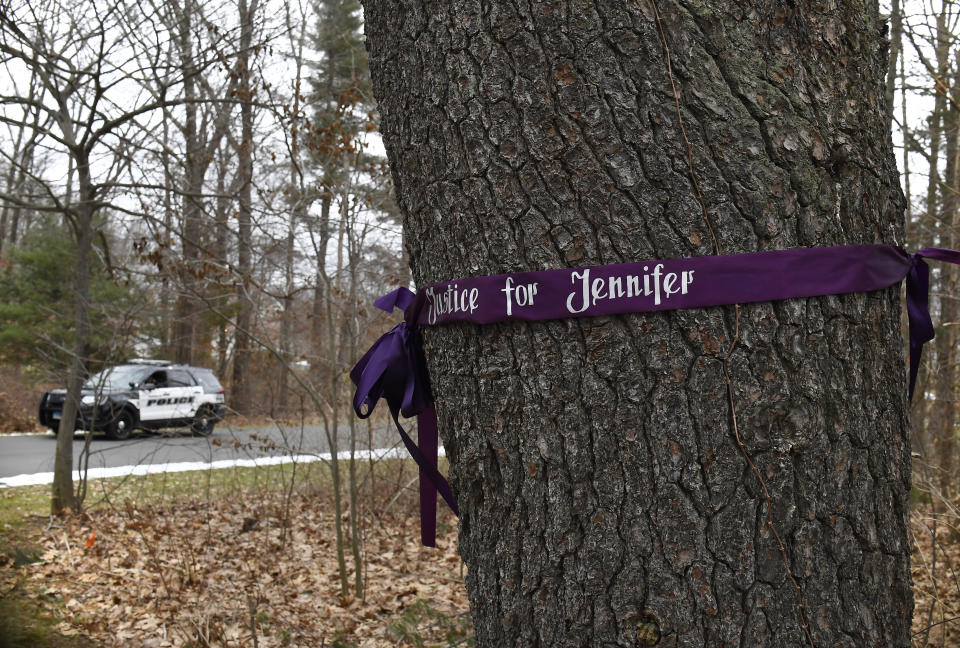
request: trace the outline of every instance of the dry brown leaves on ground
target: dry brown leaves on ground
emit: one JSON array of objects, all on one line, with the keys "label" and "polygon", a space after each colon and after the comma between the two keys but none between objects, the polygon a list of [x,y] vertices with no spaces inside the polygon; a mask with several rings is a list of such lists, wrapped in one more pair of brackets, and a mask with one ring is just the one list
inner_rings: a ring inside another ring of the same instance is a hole
[{"label": "dry brown leaves on ground", "polygon": [[925,648],[931,646],[947,648],[960,647],[960,541],[959,512],[951,503],[939,501],[937,515],[932,514],[929,507],[919,507],[912,510],[909,528],[913,545],[911,565],[915,605],[912,628],[913,634],[913,646]]},{"label": "dry brown leaves on ground", "polygon": [[261,493],[207,502],[191,502],[172,508],[141,509],[132,504],[116,509],[102,509],[66,521],[44,532],[42,562],[25,568],[36,592],[58,602],[65,620],[58,629],[65,634],[80,632],[105,646],[195,646],[226,647],[231,646],[394,647],[403,643],[404,634],[415,634],[434,645],[448,645],[447,633],[453,625],[470,628],[460,559],[455,550],[455,524],[448,517],[440,529],[436,550],[420,547],[416,515],[385,517],[370,524],[364,538],[366,596],[341,598],[329,498],[307,494],[294,494],[289,525],[285,528],[281,494]]},{"label": "dry brown leaves on ground", "polygon": [[[210,502],[197,500],[147,509],[130,504],[63,520],[41,534],[42,561],[16,570],[0,570],[0,591],[18,585],[35,593],[64,620],[58,629],[64,634],[82,634],[105,646],[181,647],[286,646],[381,648],[418,645],[439,646],[468,645],[470,626],[461,563],[455,549],[456,524],[448,513],[442,516],[437,549],[421,548],[415,513],[410,512],[373,519],[364,535],[366,596],[341,598],[329,497],[316,494],[294,494],[287,526],[281,493],[246,493]],[[922,508],[912,513],[910,529],[913,542],[912,571],[915,599],[913,646],[960,647],[960,532],[947,513],[936,516],[936,553],[933,540],[934,516]]]}]

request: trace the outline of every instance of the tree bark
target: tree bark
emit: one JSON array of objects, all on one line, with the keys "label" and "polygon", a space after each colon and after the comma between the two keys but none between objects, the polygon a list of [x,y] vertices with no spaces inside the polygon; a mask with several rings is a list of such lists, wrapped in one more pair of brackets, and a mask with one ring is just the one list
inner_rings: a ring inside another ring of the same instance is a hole
[{"label": "tree bark", "polygon": [[[452,325],[424,331],[428,367],[460,512],[460,551],[466,566],[478,646],[643,646],[660,636],[658,646],[909,646],[912,605],[906,524],[910,470],[899,290],[642,315],[484,326]],[[472,275],[795,247],[903,241],[903,201],[888,133],[884,81],[887,60],[876,3],[817,1],[791,3],[652,0],[584,3],[365,1],[365,20],[372,75],[417,286]]]},{"label": "tree bark", "polygon": [[240,54],[237,62],[240,77],[241,113],[241,141],[238,153],[240,184],[238,200],[238,252],[237,271],[240,279],[237,291],[239,306],[235,330],[235,345],[232,388],[235,401],[234,408],[243,414],[253,410],[250,400],[250,380],[251,330],[253,311],[253,302],[249,291],[252,267],[251,243],[252,229],[253,142],[253,97],[255,92],[252,86],[250,69],[254,24],[259,0],[254,0],[248,5],[247,0],[240,0],[238,5],[241,23]]},{"label": "tree bark", "polygon": [[193,361],[193,346],[197,313],[195,272],[200,253],[201,220],[203,212],[201,198],[205,173],[209,163],[204,158],[204,150],[198,130],[198,112],[194,59],[192,26],[194,9],[193,0],[184,0],[179,17],[179,32],[180,62],[184,81],[185,113],[183,132],[185,147],[184,174],[184,188],[182,202],[182,264],[178,271],[180,284],[176,302],[173,329],[171,333],[172,353],[177,362],[189,364]]},{"label": "tree bark", "polygon": [[95,194],[91,180],[89,154],[79,147],[73,146],[70,154],[76,159],[80,200],[74,211],[74,233],[77,244],[76,258],[74,264],[74,290],[75,308],[73,357],[67,380],[67,392],[58,428],[51,501],[51,513],[56,515],[67,509],[78,510],[82,502],[75,497],[72,478],[73,464],[73,442],[77,414],[80,403],[82,385],[86,377],[88,346],[91,334],[90,309],[90,255],[94,233],[93,222]]},{"label": "tree bark", "polygon": [[[926,226],[935,231],[939,231],[940,204],[943,197],[940,169],[940,160],[948,109],[950,31],[948,25],[952,5],[945,2],[936,18],[936,33],[935,48],[937,68],[933,80],[934,106],[929,118],[929,167],[925,207]],[[917,394],[920,402],[914,405],[915,419],[918,423],[914,430],[921,438],[922,460],[931,466],[934,472],[930,488],[946,488],[945,475],[949,474],[952,461],[945,463],[946,456],[938,454],[944,447],[943,426],[930,419],[929,414],[940,415],[945,406],[941,399],[944,393],[942,377],[944,369],[942,365],[928,373],[928,380],[920,383],[921,387],[929,386],[934,394],[933,402],[928,402],[926,388]],[[944,268],[938,273],[932,273],[931,287],[936,295],[943,292]],[[945,331],[936,342],[937,359],[942,362],[945,338],[951,332]],[[933,506],[937,507],[940,501],[933,499]]]}]

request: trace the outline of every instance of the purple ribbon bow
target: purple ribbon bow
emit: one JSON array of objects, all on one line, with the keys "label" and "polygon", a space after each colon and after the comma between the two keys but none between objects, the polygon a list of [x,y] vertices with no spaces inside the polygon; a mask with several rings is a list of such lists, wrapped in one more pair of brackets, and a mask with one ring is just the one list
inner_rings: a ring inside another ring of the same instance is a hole
[{"label": "purple ribbon bow", "polygon": [[929,310],[929,268],[922,258],[928,258],[950,263],[960,266],[960,252],[941,248],[924,248],[913,254],[909,255],[910,265],[906,284],[909,331],[910,363],[909,397],[911,401],[913,396],[922,353],[923,345],[934,338],[935,334]]},{"label": "purple ribbon bow", "polygon": [[[435,546],[437,493],[439,492],[455,514],[459,513],[449,485],[437,468],[438,434],[436,415],[429,387],[418,330],[404,321],[377,340],[351,371],[350,376],[356,387],[353,405],[359,418],[368,418],[381,397],[386,400],[392,416],[404,444],[420,469],[421,542],[426,546]],[[405,310],[408,317],[415,316],[415,310],[409,307],[417,303],[416,295],[406,288],[402,287],[377,299],[373,305],[389,313],[396,307]],[[414,443],[397,419],[401,413],[406,417],[417,415],[418,427],[418,444]]]},{"label": "purple ribbon bow", "polygon": [[[402,287],[375,300],[374,305],[388,312],[401,307],[406,320],[381,337],[354,367],[350,375],[356,386],[354,409],[361,418],[369,417],[380,397],[385,398],[403,442],[420,468],[421,537],[424,545],[435,546],[437,491],[455,513],[459,513],[448,483],[437,469],[438,434],[436,417],[420,341],[419,326],[458,321],[481,323],[517,320],[539,320],[701,307],[880,290],[906,279],[910,354],[909,397],[912,402],[923,345],[935,336],[928,308],[929,270],[924,257],[960,265],[960,251],[928,247],[909,255],[900,247],[885,245],[844,246],[767,251],[734,255],[701,257],[465,278],[431,285],[416,294]],[[415,445],[398,421],[399,414],[418,417],[419,443]]]}]

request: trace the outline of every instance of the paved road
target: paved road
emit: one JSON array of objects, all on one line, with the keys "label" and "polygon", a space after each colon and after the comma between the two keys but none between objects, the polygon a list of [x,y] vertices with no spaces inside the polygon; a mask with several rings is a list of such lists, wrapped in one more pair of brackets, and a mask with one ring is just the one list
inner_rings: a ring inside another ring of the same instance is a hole
[{"label": "paved road", "polygon": [[[187,431],[170,430],[159,433],[137,433],[127,441],[113,441],[96,434],[92,440],[89,467],[93,469],[126,466],[192,462],[209,463],[215,461],[302,454],[326,453],[330,451],[321,426],[294,427],[234,428],[221,422],[211,437],[194,437]],[[0,436],[0,486],[6,477],[29,474],[52,472],[56,441],[53,433],[35,436]],[[397,433],[391,424],[373,424],[373,448],[391,448],[399,442]],[[358,448],[368,449],[366,421],[357,423]],[[345,425],[340,428],[340,451],[348,449],[349,428]],[[77,461],[84,442],[82,434],[74,437],[74,461]]]}]

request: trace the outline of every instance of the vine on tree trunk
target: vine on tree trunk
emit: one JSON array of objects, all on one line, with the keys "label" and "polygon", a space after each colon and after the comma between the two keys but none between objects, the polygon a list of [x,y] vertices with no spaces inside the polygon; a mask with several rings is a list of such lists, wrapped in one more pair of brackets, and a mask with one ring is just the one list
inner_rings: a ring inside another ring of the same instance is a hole
[{"label": "vine on tree trunk", "polygon": [[[732,382],[729,372],[728,362],[736,347],[739,339],[740,311],[740,304],[734,304],[734,336],[730,346],[722,361],[722,366],[726,385],[732,425],[737,445],[752,473],[757,479],[762,489],[767,507],[767,518],[766,525],[775,537],[787,575],[797,593],[797,610],[801,626],[810,648],[815,648],[805,615],[801,589],[793,574],[783,541],[773,522],[773,504],[766,483],[746,449],[740,437]],[[719,242],[709,217],[704,198],[695,174],[693,149],[686,132],[679,96],[672,71],[671,54],[662,23],[656,0],[649,0],[654,12],[661,41],[664,49],[668,75],[674,100],[680,129],[687,151],[689,175],[702,210],[704,221],[711,235],[715,254],[722,255]]]}]

